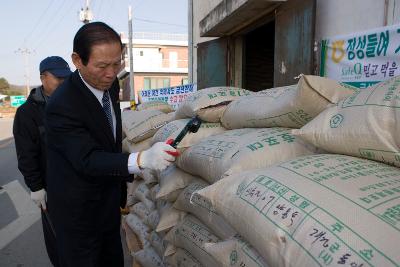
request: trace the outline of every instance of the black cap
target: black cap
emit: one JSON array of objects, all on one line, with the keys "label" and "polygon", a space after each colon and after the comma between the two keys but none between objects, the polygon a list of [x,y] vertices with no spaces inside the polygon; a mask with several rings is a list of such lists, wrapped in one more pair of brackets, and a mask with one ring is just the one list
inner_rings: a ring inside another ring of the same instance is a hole
[{"label": "black cap", "polygon": [[50,56],[41,61],[39,68],[41,74],[46,71],[50,72],[50,73],[59,78],[64,78],[70,75],[71,71],[67,62],[62,58],[58,56]]}]

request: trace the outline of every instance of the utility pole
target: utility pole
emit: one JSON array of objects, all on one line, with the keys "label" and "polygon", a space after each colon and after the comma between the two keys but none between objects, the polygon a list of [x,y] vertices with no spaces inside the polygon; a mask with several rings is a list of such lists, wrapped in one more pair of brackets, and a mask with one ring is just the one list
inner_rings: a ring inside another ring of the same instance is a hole
[{"label": "utility pole", "polygon": [[81,21],[85,24],[89,23],[92,19],[93,21],[93,14],[89,7],[89,0],[86,0],[86,7],[81,9],[79,13],[79,17],[80,21]]},{"label": "utility pole", "polygon": [[188,17],[189,25],[189,69],[188,77],[189,79],[189,83],[194,83],[193,78],[193,59],[194,47],[193,28],[193,0],[189,0],[188,5],[189,3],[189,19]]},{"label": "utility pole", "polygon": [[30,87],[29,82],[30,78],[29,67],[29,55],[34,53],[34,51],[32,51],[27,48],[19,48],[14,52],[16,53],[20,53],[24,56],[25,68],[26,87],[26,95],[28,98],[30,91]]},{"label": "utility pole", "polygon": [[138,103],[138,96],[137,92],[134,87],[134,79],[133,60],[133,39],[132,20],[132,11],[131,6],[129,6],[128,11],[128,18],[129,36],[128,34],[129,42],[128,46],[129,45],[128,49],[129,55],[129,60],[130,70],[129,74],[130,84],[130,101],[134,100],[136,106]]}]

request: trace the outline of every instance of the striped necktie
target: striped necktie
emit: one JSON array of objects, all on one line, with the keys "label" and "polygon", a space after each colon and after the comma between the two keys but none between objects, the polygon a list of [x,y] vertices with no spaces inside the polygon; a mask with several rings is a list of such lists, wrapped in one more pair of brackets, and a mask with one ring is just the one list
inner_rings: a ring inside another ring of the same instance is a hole
[{"label": "striped necktie", "polygon": [[105,91],[104,92],[102,99],[103,109],[105,113],[108,120],[109,125],[111,129],[112,133],[114,133],[113,122],[111,110],[110,99],[108,91],[109,90]]}]

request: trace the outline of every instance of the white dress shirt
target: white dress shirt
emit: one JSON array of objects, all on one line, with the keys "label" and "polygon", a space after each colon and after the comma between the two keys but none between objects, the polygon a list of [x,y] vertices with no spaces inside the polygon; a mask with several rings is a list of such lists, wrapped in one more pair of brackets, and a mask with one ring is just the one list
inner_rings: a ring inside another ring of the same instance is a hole
[{"label": "white dress shirt", "polygon": [[[141,171],[137,163],[137,159],[138,153],[132,153],[129,155],[128,162],[128,172],[131,174],[137,174],[141,173]],[[78,72],[80,76],[80,77],[84,83],[98,100],[101,106],[103,106],[102,100],[104,92],[104,91],[95,88],[86,82],[81,75],[79,71]],[[113,124],[113,132],[114,140],[116,137],[116,118],[111,99],[110,99]]]}]

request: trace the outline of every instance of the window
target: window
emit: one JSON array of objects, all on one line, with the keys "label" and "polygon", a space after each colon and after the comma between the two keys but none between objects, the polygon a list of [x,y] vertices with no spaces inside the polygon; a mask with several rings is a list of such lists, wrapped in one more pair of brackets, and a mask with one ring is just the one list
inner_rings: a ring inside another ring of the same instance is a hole
[{"label": "window", "polygon": [[161,88],[170,87],[170,78],[166,77],[145,77],[144,80],[144,90],[152,89],[156,89]]},{"label": "window", "polygon": [[186,78],[182,78],[181,84],[184,85],[189,83],[189,81],[187,77]]}]

